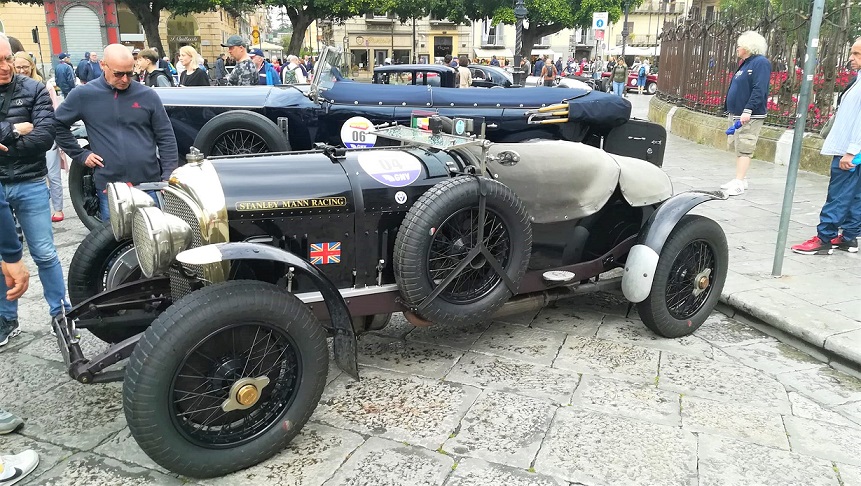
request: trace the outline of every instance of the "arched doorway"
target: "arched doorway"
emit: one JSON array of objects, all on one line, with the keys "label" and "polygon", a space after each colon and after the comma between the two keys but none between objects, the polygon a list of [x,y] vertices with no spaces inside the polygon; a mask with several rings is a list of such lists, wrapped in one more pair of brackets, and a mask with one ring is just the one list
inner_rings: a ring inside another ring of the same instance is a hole
[{"label": "arched doorway", "polygon": [[86,52],[98,52],[101,58],[101,52],[106,43],[98,15],[92,9],[77,4],[67,9],[63,16],[63,28],[66,50],[74,62],[83,58]]},{"label": "arched doorway", "polygon": [[172,60],[176,61],[179,48],[186,45],[190,45],[200,52],[200,43],[201,39],[198,33],[198,26],[196,20],[190,16],[172,16],[167,22],[168,49]]}]

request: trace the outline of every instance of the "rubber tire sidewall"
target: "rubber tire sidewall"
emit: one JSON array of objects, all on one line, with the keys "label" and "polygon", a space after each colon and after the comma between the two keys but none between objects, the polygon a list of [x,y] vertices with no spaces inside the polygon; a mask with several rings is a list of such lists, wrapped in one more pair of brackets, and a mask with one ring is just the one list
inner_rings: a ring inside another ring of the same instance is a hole
[{"label": "rubber tire sidewall", "polygon": [[646,85],[646,92],[651,95],[655,94],[657,90],[657,84],[653,82],[648,82]]},{"label": "rubber tire sidewall", "polygon": [[99,217],[89,215],[84,207],[84,197],[83,178],[89,170],[84,165],[72,162],[69,169],[68,181],[69,193],[73,208],[75,212],[83,224],[90,230],[92,230],[104,224]]},{"label": "rubber tire sidewall", "polygon": [[[394,253],[394,272],[397,284],[408,307],[418,306],[434,289],[429,277],[427,257],[432,240],[431,229],[437,228],[459,209],[478,207],[479,183],[476,177],[462,176],[441,182],[423,194],[409,210],[397,234]],[[505,269],[508,276],[517,288],[527,268],[531,251],[532,232],[525,206],[510,188],[495,180],[484,179],[487,189],[486,208],[492,210],[505,224],[510,243],[509,261]],[[466,304],[451,303],[438,296],[419,313],[424,319],[438,323],[471,323],[486,320],[513,295],[501,279],[492,290],[480,300]]]},{"label": "rubber tire sidewall", "polygon": [[116,250],[132,242],[131,238],[118,242],[113,235],[110,224],[106,223],[101,224],[85,237],[77,248],[69,265],[68,278],[68,292],[71,304],[74,306],[104,291],[102,279],[108,259]]},{"label": "rubber tire sidewall", "polygon": [[[254,281],[230,281],[205,287],[184,297],[162,313],[144,334],[130,357],[123,388],[124,411],[131,432],[143,451],[158,464],[175,473],[198,478],[221,476],[260,463],[283,449],[297,434],[316,408],[326,382],[329,355],[324,329],[304,304],[291,294],[271,284]],[[302,369],[302,376],[292,406],[267,430],[254,440],[231,449],[207,449],[191,443],[176,429],[171,416],[170,387],[178,368],[188,351],[204,337],[221,328],[227,323],[252,320],[260,322],[276,323],[287,329],[297,348]]]},{"label": "rubber tire sidewall", "polygon": [[[638,311],[642,320],[647,327],[658,335],[669,338],[675,338],[689,335],[698,329],[710,315],[719,300],[726,278],[729,259],[726,237],[720,225],[711,219],[697,215],[686,215],[679,222],[670,234],[661,251],[650,293],[646,299],[638,304]],[[715,267],[711,276],[711,287],[709,296],[697,312],[687,320],[676,319],[670,313],[666,304],[666,286],[673,262],[681,251],[690,243],[698,239],[702,239],[709,243],[715,256]]]},{"label": "rubber tire sidewall", "polygon": [[291,150],[291,146],[282,131],[269,119],[258,113],[246,110],[233,110],[218,115],[207,122],[198,133],[192,145],[199,149],[206,157],[210,156],[215,143],[226,131],[240,129],[252,131],[264,140],[268,148],[267,152],[283,152]]}]

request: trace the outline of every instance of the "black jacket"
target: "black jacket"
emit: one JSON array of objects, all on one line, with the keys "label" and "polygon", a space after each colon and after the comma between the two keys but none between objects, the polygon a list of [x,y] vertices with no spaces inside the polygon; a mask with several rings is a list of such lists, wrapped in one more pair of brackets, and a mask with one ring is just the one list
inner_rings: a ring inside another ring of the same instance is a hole
[{"label": "black jacket", "polygon": [[156,67],[152,72],[144,74],[142,83],[147,86],[152,87],[170,87],[174,86],[171,76],[164,71]]},{"label": "black jacket", "polygon": [[[7,115],[0,122],[0,142],[8,148],[7,152],[0,151],[0,183],[13,183],[22,182],[46,176],[47,170],[45,153],[53,146],[55,134],[53,105],[45,85],[31,78],[15,74],[4,96],[11,96]],[[34,126],[31,132],[16,139],[13,133],[15,123],[30,122]]]}]

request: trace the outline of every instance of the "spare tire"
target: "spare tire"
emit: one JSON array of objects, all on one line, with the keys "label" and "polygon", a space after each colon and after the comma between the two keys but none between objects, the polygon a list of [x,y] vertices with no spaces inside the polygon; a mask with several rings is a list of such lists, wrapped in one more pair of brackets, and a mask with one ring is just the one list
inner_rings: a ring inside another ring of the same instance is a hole
[{"label": "spare tire", "polygon": [[[394,252],[394,275],[405,303],[423,318],[436,323],[471,323],[487,319],[515,293],[527,268],[531,250],[532,232],[525,206],[510,188],[496,180],[463,176],[441,182],[423,194],[409,210],[396,237]],[[433,300],[425,301],[478,244],[478,231],[481,224],[484,229],[482,242],[514,286],[511,290],[483,254],[477,255]],[[485,185],[486,213],[483,224],[478,222],[481,185]]]},{"label": "spare tire", "polygon": [[205,156],[240,155],[290,151],[291,147],[285,135],[271,120],[260,114],[246,110],[233,110],[218,115],[207,122],[200,130],[195,138],[193,145],[200,150]]}]

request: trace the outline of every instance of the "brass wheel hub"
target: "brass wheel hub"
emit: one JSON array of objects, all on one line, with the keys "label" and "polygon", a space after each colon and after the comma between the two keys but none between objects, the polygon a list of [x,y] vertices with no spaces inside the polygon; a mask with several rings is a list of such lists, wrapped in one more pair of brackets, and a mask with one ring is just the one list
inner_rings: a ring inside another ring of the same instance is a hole
[{"label": "brass wheel hub", "polygon": [[701,272],[694,278],[694,282],[693,295],[698,296],[707,289],[710,285],[710,275],[713,269],[707,268]]},{"label": "brass wheel hub", "polygon": [[268,385],[270,381],[266,375],[256,378],[243,378],[238,380],[231,386],[228,398],[222,403],[221,408],[226,412],[237,410],[245,410],[255,405],[258,401],[261,395],[262,390]]}]

